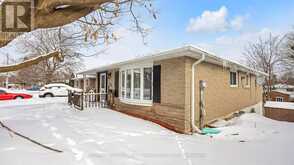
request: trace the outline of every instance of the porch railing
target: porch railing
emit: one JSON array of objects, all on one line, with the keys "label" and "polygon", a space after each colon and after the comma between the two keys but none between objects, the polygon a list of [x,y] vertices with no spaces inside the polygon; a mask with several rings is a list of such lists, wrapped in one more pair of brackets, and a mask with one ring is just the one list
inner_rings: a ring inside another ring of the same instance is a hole
[{"label": "porch railing", "polygon": [[69,92],[68,97],[68,104],[79,110],[98,108],[103,108],[107,107],[107,94],[105,93],[85,93]]}]

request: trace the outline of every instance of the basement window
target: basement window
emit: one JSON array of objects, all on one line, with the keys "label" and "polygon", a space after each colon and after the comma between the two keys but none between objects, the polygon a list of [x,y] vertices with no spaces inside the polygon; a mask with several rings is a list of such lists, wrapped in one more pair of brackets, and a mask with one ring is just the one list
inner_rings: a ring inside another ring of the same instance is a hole
[{"label": "basement window", "polygon": [[237,72],[232,72],[231,70],[230,75],[230,86],[233,87],[237,87],[238,83],[237,85],[238,81],[237,76]]}]

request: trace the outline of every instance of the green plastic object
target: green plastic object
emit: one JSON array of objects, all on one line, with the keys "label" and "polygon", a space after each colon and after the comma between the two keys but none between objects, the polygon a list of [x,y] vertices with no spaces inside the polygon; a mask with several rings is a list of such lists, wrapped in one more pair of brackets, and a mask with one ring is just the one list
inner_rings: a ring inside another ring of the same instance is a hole
[{"label": "green plastic object", "polygon": [[221,131],[215,128],[203,128],[202,131],[202,133],[206,135],[207,134],[219,134]]}]

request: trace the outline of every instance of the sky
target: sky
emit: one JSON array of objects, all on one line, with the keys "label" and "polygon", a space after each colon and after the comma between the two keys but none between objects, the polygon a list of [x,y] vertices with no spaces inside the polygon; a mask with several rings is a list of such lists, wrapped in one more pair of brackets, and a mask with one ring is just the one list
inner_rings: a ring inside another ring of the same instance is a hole
[{"label": "sky", "polygon": [[[144,21],[145,24],[151,27],[151,31],[146,39],[147,44],[144,44],[141,37],[136,33],[126,30],[128,22],[122,23],[123,27],[119,27],[118,32],[120,39],[114,44],[102,46],[107,49],[104,53],[93,57],[84,59],[85,66],[84,70],[140,56],[145,55],[167,49],[170,49],[187,45],[195,45],[214,53],[218,56],[238,62],[242,62],[243,58],[242,53],[248,42],[254,42],[260,37],[265,37],[272,33],[275,35],[284,34],[292,29],[294,25],[294,0],[213,0],[155,0],[154,5],[158,12],[158,19],[154,20],[148,17]],[[101,49],[101,46],[83,50],[88,54],[93,54]]]}]

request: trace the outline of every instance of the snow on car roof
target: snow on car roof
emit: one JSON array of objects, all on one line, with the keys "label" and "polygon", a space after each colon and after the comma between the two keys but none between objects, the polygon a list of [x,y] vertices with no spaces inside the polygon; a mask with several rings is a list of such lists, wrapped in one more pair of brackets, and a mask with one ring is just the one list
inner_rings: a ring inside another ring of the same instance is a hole
[{"label": "snow on car roof", "polygon": [[271,101],[267,101],[264,106],[264,107],[275,108],[285,109],[294,110],[294,103],[290,102],[281,102]]},{"label": "snow on car roof", "polygon": [[277,92],[289,95],[294,95],[294,92],[282,90],[276,89],[278,90],[274,90],[272,91]]},{"label": "snow on car roof", "polygon": [[68,86],[68,85],[60,83],[53,83],[45,85],[46,87],[57,86]]},{"label": "snow on car roof", "polygon": [[45,87],[50,87],[61,86],[65,87],[69,90],[77,92],[81,92],[84,90],[81,89],[72,87],[66,84],[58,83],[53,83],[45,85]]},{"label": "snow on car roof", "polygon": [[4,90],[7,91],[9,89],[1,87],[0,86],[0,90]]}]

